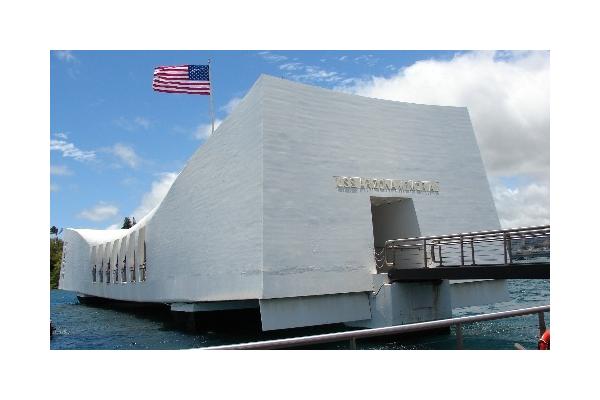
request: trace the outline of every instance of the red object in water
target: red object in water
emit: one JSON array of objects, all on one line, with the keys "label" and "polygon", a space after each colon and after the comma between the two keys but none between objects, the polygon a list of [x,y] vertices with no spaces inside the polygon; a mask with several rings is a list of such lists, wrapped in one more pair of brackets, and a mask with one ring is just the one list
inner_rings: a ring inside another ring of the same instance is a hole
[{"label": "red object in water", "polygon": [[548,328],[540,338],[538,342],[538,350],[549,350],[550,348],[550,331]]}]

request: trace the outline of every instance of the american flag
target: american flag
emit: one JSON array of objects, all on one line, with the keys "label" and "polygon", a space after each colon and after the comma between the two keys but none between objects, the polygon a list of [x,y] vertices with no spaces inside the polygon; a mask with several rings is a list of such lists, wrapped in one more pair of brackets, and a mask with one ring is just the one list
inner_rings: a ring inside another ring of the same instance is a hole
[{"label": "american flag", "polygon": [[155,68],[152,87],[156,91],[170,93],[179,93],[205,95],[210,95],[209,65],[182,65],[180,66],[163,66]]}]

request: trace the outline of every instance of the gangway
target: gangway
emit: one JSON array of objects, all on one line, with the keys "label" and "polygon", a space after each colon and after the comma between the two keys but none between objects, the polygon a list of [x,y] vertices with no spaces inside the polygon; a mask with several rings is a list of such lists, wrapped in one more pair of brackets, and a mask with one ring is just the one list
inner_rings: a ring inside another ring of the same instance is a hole
[{"label": "gangway", "polygon": [[375,259],[378,271],[382,273],[387,272],[391,281],[418,281],[472,279],[550,279],[550,225],[463,233],[387,240],[384,247],[375,251]]}]

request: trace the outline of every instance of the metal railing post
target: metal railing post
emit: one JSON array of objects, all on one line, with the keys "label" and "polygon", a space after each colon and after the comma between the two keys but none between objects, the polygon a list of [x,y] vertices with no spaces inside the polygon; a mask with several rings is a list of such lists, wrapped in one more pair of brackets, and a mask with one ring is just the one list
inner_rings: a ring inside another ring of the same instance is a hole
[{"label": "metal railing post", "polygon": [[463,324],[459,323],[457,324],[456,325],[456,335],[457,345],[457,349],[462,350],[463,348],[463,340],[462,329],[462,325]]},{"label": "metal railing post", "polygon": [[505,232],[503,235],[503,240],[504,258],[504,263],[505,265],[508,264],[507,246],[507,236]]},{"label": "metal railing post", "polygon": [[423,241],[424,263],[424,268],[427,268],[427,250],[426,252],[427,246],[427,241],[425,238]]},{"label": "metal railing post", "polygon": [[464,266],[464,250],[463,241],[463,237],[464,236],[460,235],[460,246],[461,262],[461,266]]},{"label": "metal railing post", "polygon": [[352,350],[356,350],[356,338],[351,338],[349,342],[349,349]]},{"label": "metal railing post", "polygon": [[472,265],[476,265],[475,260],[474,240],[474,239],[475,238],[471,237],[471,251],[472,261]]},{"label": "metal railing post", "polygon": [[544,312],[540,312],[538,313],[539,329],[540,333],[540,337],[543,335],[546,330],[546,328]]},{"label": "metal railing post", "polygon": [[512,256],[512,243],[511,237],[509,232],[508,234],[507,246],[508,250],[508,263],[511,264],[513,263]]}]

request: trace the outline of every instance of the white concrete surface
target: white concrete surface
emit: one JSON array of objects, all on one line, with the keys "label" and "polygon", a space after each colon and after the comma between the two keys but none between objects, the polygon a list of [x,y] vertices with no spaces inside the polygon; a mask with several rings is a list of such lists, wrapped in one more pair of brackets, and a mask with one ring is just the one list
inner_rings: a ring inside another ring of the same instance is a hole
[{"label": "white concrete surface", "polygon": [[505,281],[503,280],[474,280],[472,281],[466,281],[454,282],[450,286],[452,308],[457,308],[489,304],[508,301],[510,300]]},{"label": "white concrete surface", "polygon": [[371,313],[368,294],[364,293],[344,293],[340,294],[272,299],[259,299],[262,327],[264,331],[288,328],[318,325],[370,319]]},{"label": "white concrete surface", "polygon": [[448,281],[434,283],[430,282],[406,283],[395,282],[390,283],[386,274],[377,274],[373,276],[374,288],[369,298],[371,313],[371,318],[365,320],[352,322],[346,324],[354,327],[373,328],[450,318],[452,317],[451,289]]},{"label": "white concrete surface", "polygon": [[[160,205],[129,230],[111,230],[65,229],[65,262],[60,281],[61,288],[85,294],[122,300],[181,303],[262,299],[299,298],[300,303],[312,296],[345,293],[367,293],[373,291],[372,276],[375,271],[371,199],[404,198],[415,208],[412,219],[397,213],[389,214],[397,226],[380,228],[384,235],[418,231],[426,235],[500,228],[481,158],[466,108],[419,105],[372,99],[318,88],[263,75],[231,114],[189,160]],[[361,188],[337,188],[334,176],[347,176],[439,182],[439,192],[424,192]],[[126,247],[128,266],[135,256],[136,283],[129,282],[131,271],[127,269],[128,283],[114,284],[114,273],[110,282],[92,282],[91,270],[95,261],[99,272],[110,256],[112,269],[117,255],[121,261]],[[139,268],[144,259],[144,243],[146,243],[147,279],[142,283]],[[492,290],[503,290],[500,283],[494,283]],[[290,315],[290,321],[301,321]]]}]

